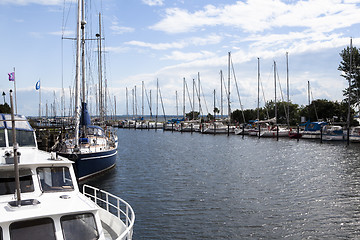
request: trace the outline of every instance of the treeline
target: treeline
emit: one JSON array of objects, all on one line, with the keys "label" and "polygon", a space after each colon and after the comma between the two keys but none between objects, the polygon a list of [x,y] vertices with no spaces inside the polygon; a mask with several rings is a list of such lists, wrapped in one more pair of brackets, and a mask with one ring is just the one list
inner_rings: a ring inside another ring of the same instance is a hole
[{"label": "treeline", "polygon": [[[291,126],[295,126],[301,122],[301,118],[303,117],[307,120],[314,121],[323,121],[341,123],[346,123],[348,114],[348,104],[345,102],[332,101],[322,99],[318,100],[314,100],[310,105],[304,106],[300,106],[296,104],[284,102],[277,102],[277,122],[280,124],[287,124],[287,112],[289,108],[289,122]],[[231,120],[237,123],[242,123],[257,119],[257,115],[258,113],[257,109],[248,109],[244,111],[242,115],[242,110],[237,110],[233,111],[231,116]],[[272,101],[266,103],[265,107],[259,109],[259,119],[262,120],[270,119],[275,117],[275,103]],[[353,120],[354,112],[351,108],[351,117],[352,121],[351,126],[358,125],[358,122]],[[243,116],[244,114],[245,122]]]}]

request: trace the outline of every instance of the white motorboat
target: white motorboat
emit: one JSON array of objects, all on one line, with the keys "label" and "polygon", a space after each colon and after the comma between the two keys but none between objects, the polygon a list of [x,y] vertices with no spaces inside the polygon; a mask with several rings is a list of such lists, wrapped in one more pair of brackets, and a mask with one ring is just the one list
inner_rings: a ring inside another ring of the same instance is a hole
[{"label": "white motorboat", "polygon": [[360,142],[360,126],[354,126],[356,127],[352,127],[350,133],[350,137],[349,135],[350,142]]},{"label": "white motorboat", "polygon": [[345,140],[345,138],[342,126],[334,125],[325,125],[323,128],[322,140],[329,141],[341,141]]},{"label": "white motorboat", "polygon": [[[84,185],[82,194],[79,189],[72,162],[54,153],[45,152],[38,149],[34,131],[24,116],[14,116],[14,123],[15,129],[12,128],[11,115],[7,114],[0,114],[0,236],[0,240],[17,239],[55,239],[59,240],[66,239],[132,239],[135,216],[134,211],[128,203],[116,196],[88,185]],[[17,137],[13,141],[13,136]]]}]

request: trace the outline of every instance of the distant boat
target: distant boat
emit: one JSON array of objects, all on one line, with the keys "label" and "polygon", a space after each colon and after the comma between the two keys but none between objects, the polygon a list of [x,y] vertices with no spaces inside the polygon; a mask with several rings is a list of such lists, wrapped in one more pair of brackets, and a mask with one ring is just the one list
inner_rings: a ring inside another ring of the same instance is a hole
[{"label": "distant boat", "polygon": [[349,138],[350,142],[360,142],[360,126],[355,126],[357,127],[352,127],[351,129]]},{"label": "distant boat", "polygon": [[220,122],[214,122],[214,123],[209,125],[202,130],[202,133],[207,134],[234,134],[235,130],[236,127],[232,125],[225,125],[224,123]]},{"label": "distant boat", "polygon": [[290,130],[288,129],[277,126],[270,127],[269,125],[269,128],[260,132],[260,137],[288,137],[290,132]]},{"label": "distant boat", "polygon": [[303,134],[302,135],[302,138],[305,139],[320,139],[321,132],[321,128],[328,124],[325,122],[311,122],[309,121],[305,123],[300,125],[301,126],[305,126],[305,129],[299,133]]},{"label": "distant boat", "polygon": [[[81,36],[85,37],[85,26],[86,22],[83,12],[80,12],[78,18],[80,19],[77,25],[77,40],[76,69],[76,78],[75,121],[74,131],[61,136],[59,140],[53,148],[59,155],[67,158],[74,162],[75,171],[78,179],[81,180],[95,175],[111,168],[115,166],[117,151],[117,136],[110,131],[104,129],[99,126],[95,126],[91,125],[91,120],[87,109],[85,85],[85,46],[85,39],[81,39]],[[80,94],[80,76],[82,76],[82,94]],[[82,97],[80,106],[80,96]],[[81,110],[81,118],[80,115],[80,108]]]},{"label": "distant boat", "polygon": [[191,121],[182,121],[177,123],[175,127],[176,130],[180,132],[200,132],[200,126],[201,126],[199,121],[193,120],[189,120]]},{"label": "distant boat", "polygon": [[169,120],[163,124],[163,130],[166,131],[173,131],[177,130],[177,125],[182,124],[180,123],[184,121],[184,117],[183,119],[174,118],[174,119]]},{"label": "distant boat", "polygon": [[342,126],[334,125],[325,125],[323,128],[322,140],[327,141],[341,141],[345,140],[345,138]]}]

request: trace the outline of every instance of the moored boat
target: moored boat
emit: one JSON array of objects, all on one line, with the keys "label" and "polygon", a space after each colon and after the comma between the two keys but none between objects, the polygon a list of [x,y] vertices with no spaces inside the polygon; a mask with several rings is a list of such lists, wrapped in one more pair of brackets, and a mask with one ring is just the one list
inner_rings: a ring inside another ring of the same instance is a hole
[{"label": "moored boat", "polygon": [[350,135],[349,138],[350,142],[360,142],[360,126],[354,126],[356,127],[352,127],[350,131]]},{"label": "moored boat", "polygon": [[[11,123],[11,115],[0,114],[0,203],[0,239],[55,239],[59,240],[66,239],[132,239],[135,216],[134,211],[128,203],[116,196],[101,190],[85,185],[81,194],[78,186],[72,162],[54,153],[45,152],[38,149],[34,131],[24,116],[14,116],[14,129]],[[106,208],[100,208],[100,204]],[[13,140],[14,134],[17,138]]]},{"label": "moored boat", "polygon": [[[85,27],[86,23],[85,18],[84,0],[78,0],[76,48],[76,62],[75,101],[74,124],[72,133],[65,133],[60,138],[53,148],[58,154],[67,158],[74,162],[75,170],[78,179],[82,180],[107,170],[115,166],[117,151],[117,136],[113,132],[103,129],[99,126],[91,126],[91,120],[87,108],[86,83],[85,79],[86,75],[85,70],[86,63],[85,56]],[[101,90],[100,93],[100,122],[104,122],[105,114],[102,105],[103,96]],[[99,70],[100,82],[102,81],[102,70]],[[99,61],[101,61],[101,55],[99,52]],[[101,67],[101,62],[98,63]]]},{"label": "moored boat", "polygon": [[[90,122],[90,118],[84,110],[83,113],[87,116],[81,117],[88,120],[82,121],[80,135],[77,141],[74,131],[66,134],[65,136],[60,136],[59,140],[53,148],[59,155],[73,161],[76,175],[79,180],[83,180],[110,169],[115,166],[117,153],[117,137],[108,128],[106,132],[103,128],[89,124]],[[86,105],[85,105],[82,109],[86,109]]]},{"label": "moored boat", "polygon": [[305,126],[305,129],[299,133],[303,134],[302,135],[302,138],[305,139],[320,139],[321,131],[322,127],[328,124],[325,122],[312,122],[309,121],[301,125],[301,126]]},{"label": "moored boat", "polygon": [[214,123],[204,128],[201,132],[201,133],[208,134],[234,134],[235,129],[236,127],[232,125],[226,125],[221,122],[214,122]]},{"label": "moored boat", "polygon": [[345,140],[345,138],[342,126],[334,125],[326,125],[323,127],[322,140],[329,141],[341,141]]},{"label": "moored boat", "polygon": [[262,131],[260,131],[260,137],[288,137],[290,132],[290,129],[288,129],[276,126],[269,126],[269,128]]}]

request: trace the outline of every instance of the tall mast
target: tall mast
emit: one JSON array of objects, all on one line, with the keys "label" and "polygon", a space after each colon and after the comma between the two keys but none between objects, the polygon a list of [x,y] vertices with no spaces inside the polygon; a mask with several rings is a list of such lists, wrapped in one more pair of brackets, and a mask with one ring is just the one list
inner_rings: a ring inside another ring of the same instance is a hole
[{"label": "tall mast", "polygon": [[220,70],[221,86],[221,90],[220,105],[220,116],[221,114],[220,118],[224,117],[223,116],[223,75],[222,70]]},{"label": "tall mast", "polygon": [[142,118],[144,118],[144,81],[142,81]]},{"label": "tall mast", "polygon": [[215,127],[216,113],[216,102],[215,101],[216,97],[215,93],[216,95],[216,91],[214,88],[213,94],[214,98],[213,96],[213,101],[214,109],[213,107],[214,111],[213,110],[214,113],[214,125]]},{"label": "tall mast", "polygon": [[260,111],[259,107],[260,95],[260,60],[261,59],[257,58],[258,62],[258,90],[257,105],[257,119],[260,120]]},{"label": "tall mast", "polygon": [[100,120],[103,121],[104,121],[104,95],[103,84],[102,77],[103,79],[102,72],[102,52],[101,54],[102,48],[102,43],[101,24],[101,13],[99,13],[99,32],[97,36],[98,38],[98,78],[99,84],[99,104]]},{"label": "tall mast", "polygon": [[201,99],[200,95],[201,97],[200,93],[201,91],[200,86],[201,88],[200,83],[200,74],[198,71],[198,96],[199,110],[199,119],[201,116]]},{"label": "tall mast", "polygon": [[82,102],[85,103],[86,101],[86,95],[85,74],[85,25],[86,23],[85,18],[84,9],[85,3],[84,5],[84,0],[82,0],[82,11],[81,30],[81,36],[82,34],[81,41],[81,51],[82,57],[81,62],[82,68],[81,72],[82,76]]},{"label": "tall mast", "polygon": [[274,60],[274,79],[275,95],[275,102],[274,100],[275,106],[275,119],[277,125],[277,106],[276,91],[276,63]]},{"label": "tall mast", "polygon": [[290,106],[289,90],[289,76],[288,61],[288,52],[286,52],[286,58],[287,74],[287,124],[289,129],[290,125],[290,110],[289,112]]},{"label": "tall mast", "polygon": [[178,106],[178,96],[177,91],[175,91],[176,99],[176,117],[178,118],[179,117]]},{"label": "tall mast", "polygon": [[183,117],[185,120],[185,76],[183,79]]},{"label": "tall mast", "polygon": [[78,9],[77,30],[77,39],[76,37],[77,42],[76,63],[76,81],[75,92],[76,90],[75,99],[75,147],[77,147],[79,140],[79,135],[80,115],[80,69],[81,61],[80,57],[81,51],[81,44],[80,40],[82,23],[81,19],[82,5],[82,0],[78,0]]},{"label": "tall mast", "polygon": [[135,102],[134,93],[134,89],[132,89],[132,117],[134,120],[135,116],[135,111],[134,107],[135,103],[133,102]]},{"label": "tall mast", "polygon": [[347,144],[349,145],[350,127],[350,113],[351,109],[350,102],[351,87],[352,73],[352,37],[350,40],[350,59],[349,80],[348,97],[348,107],[347,124]]},{"label": "tall mast", "polygon": [[195,105],[194,107],[195,103],[195,79],[193,79],[193,102],[192,106],[193,118],[191,119],[195,120]]},{"label": "tall mast", "polygon": [[150,107],[150,119],[152,119],[152,99],[151,88],[149,91],[150,105],[149,109]]},{"label": "tall mast", "polygon": [[128,101],[128,89],[126,86],[126,106],[127,120],[129,120],[129,116]]},{"label": "tall mast", "polygon": [[230,100],[230,64],[231,52],[228,52],[228,117],[230,122],[231,115]]},{"label": "tall mast", "polygon": [[114,120],[116,120],[116,96],[114,96]]},{"label": "tall mast", "polygon": [[136,84],[134,87],[134,99],[135,113],[135,117],[137,118],[138,117],[137,108],[137,95]]},{"label": "tall mast", "polygon": [[155,123],[156,121],[155,128],[157,127],[158,117],[158,107],[159,93],[159,89],[158,78],[157,81],[157,86],[156,101],[156,119]]}]

